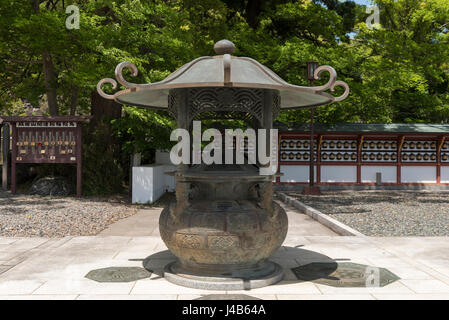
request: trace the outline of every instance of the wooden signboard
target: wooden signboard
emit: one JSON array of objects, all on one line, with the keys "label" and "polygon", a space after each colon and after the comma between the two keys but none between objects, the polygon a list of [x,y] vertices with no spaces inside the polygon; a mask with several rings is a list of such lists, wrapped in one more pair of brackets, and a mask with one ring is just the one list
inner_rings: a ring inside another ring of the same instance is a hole
[{"label": "wooden signboard", "polygon": [[0,117],[2,121],[10,123],[12,131],[11,174],[11,193],[16,194],[16,163],[43,163],[76,164],[77,168],[77,196],[81,198],[82,190],[82,130],[81,123],[91,118],[91,116],[57,116],[53,117],[33,116],[26,116],[24,117],[15,116],[11,117]]}]

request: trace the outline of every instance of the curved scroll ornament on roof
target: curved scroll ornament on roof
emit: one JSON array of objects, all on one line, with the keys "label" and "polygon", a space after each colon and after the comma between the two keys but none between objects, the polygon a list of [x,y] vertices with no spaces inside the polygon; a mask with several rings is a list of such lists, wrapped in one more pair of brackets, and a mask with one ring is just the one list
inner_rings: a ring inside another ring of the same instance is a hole
[{"label": "curved scroll ornament on roof", "polygon": [[[131,72],[131,76],[135,77],[139,74],[137,68],[132,62],[122,62],[117,65],[115,71],[115,76],[117,81],[111,78],[105,78],[99,81],[97,85],[97,93],[104,98],[113,100],[120,95],[134,91],[138,88],[147,88],[158,85],[166,83],[172,81],[177,78],[188,70],[197,62],[201,60],[210,58],[212,57],[200,57],[186,64],[171,74],[163,80],[155,83],[141,84],[137,84],[126,81],[123,76],[123,69],[129,69]],[[114,91],[117,87],[117,82],[128,88],[124,90],[119,91],[111,95],[106,93],[102,90],[102,86],[107,83],[111,84]]]},{"label": "curved scroll ornament on roof", "polygon": [[[319,80],[321,79],[320,75],[325,71],[329,72],[329,78],[328,82],[324,85],[320,86],[308,87],[298,86],[290,84],[281,78],[271,70],[265,67],[257,61],[251,58],[245,57],[240,57],[240,59],[249,61],[255,65],[270,78],[275,82],[286,89],[294,90],[303,91],[304,89],[314,91],[314,92],[328,97],[332,99],[332,102],[338,102],[343,100],[347,98],[349,94],[350,90],[348,85],[345,81],[337,80],[337,74],[336,70],[332,67],[327,65],[320,66],[315,70],[314,75],[315,80]],[[324,92],[330,89],[331,92],[334,92],[337,86],[342,86],[345,90],[342,95],[336,97]]]},{"label": "curved scroll ornament on roof", "polygon": [[343,81],[337,80],[337,74],[334,68],[329,66],[325,65],[317,68],[314,73],[314,78],[319,81],[321,75],[323,71],[328,71],[330,75],[328,82],[324,85],[315,87],[310,87],[318,92],[323,93],[330,88],[331,93],[335,91],[335,87],[340,86],[344,88],[345,90],[341,96],[337,97],[332,96],[333,98],[333,102],[338,102],[343,100],[347,98],[349,94],[350,89],[347,83]]},{"label": "curved scroll ornament on roof", "polygon": [[[269,88],[279,90],[313,93],[324,96],[330,99],[330,103],[342,101],[348,97],[350,89],[346,83],[337,79],[337,73],[333,67],[326,65],[320,66],[315,70],[314,77],[317,80],[321,79],[322,73],[326,71],[329,73],[329,79],[326,84],[319,86],[308,87],[293,85],[286,82],[272,71],[253,59],[245,57],[233,57],[226,53],[223,57],[223,65],[225,78],[209,84],[208,86],[229,86],[255,88]],[[189,71],[197,62],[207,59],[214,59],[214,57],[207,56],[197,58],[178,69],[163,80],[158,82],[145,84],[137,84],[126,81],[123,75],[123,70],[127,69],[131,71],[131,76],[137,76],[138,71],[135,65],[130,62],[123,62],[117,65],[115,72],[116,80],[110,78],[106,78],[99,81],[97,85],[97,92],[104,98],[114,100],[120,95],[143,89],[167,89],[173,81]],[[245,83],[233,83],[230,81],[231,69],[231,58],[249,62],[265,74],[265,77],[271,79],[272,84],[268,86],[256,83],[247,84]],[[102,86],[107,83],[111,84],[113,89],[116,89],[118,83],[127,88],[119,91],[114,94],[107,94],[102,90]],[[344,91],[342,95],[336,97],[324,91],[330,90],[333,93],[338,86],[343,87]],[[195,83],[184,83],[183,87],[195,87]]]},{"label": "curved scroll ornament on roof", "polygon": [[[130,62],[120,62],[116,67],[115,72],[115,76],[117,81],[111,78],[105,78],[99,81],[97,85],[97,90],[100,95],[104,98],[109,99],[115,99],[119,95],[124,93],[131,92],[133,88],[142,87],[147,87],[152,84],[137,84],[126,81],[123,76],[123,69],[128,69],[131,71],[131,75],[134,77],[138,75],[138,71],[136,66]],[[117,87],[117,82],[128,88],[128,90],[123,90],[116,93],[112,95],[107,94],[102,90],[102,86],[107,83],[111,84],[114,91]]]}]

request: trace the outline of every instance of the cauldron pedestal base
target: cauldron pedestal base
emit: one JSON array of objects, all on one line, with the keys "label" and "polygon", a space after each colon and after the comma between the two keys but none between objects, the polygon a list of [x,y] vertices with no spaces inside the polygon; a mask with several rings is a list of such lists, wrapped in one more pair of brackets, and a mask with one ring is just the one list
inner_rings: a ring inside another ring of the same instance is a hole
[{"label": "cauldron pedestal base", "polygon": [[231,276],[227,277],[205,276],[191,274],[191,272],[185,272],[179,262],[180,261],[176,261],[168,264],[164,269],[164,278],[168,281],[175,284],[196,289],[217,290],[248,290],[267,286],[278,282],[282,279],[284,274],[281,266],[276,263],[269,261],[264,262],[264,264],[256,270],[241,270],[233,272]]}]

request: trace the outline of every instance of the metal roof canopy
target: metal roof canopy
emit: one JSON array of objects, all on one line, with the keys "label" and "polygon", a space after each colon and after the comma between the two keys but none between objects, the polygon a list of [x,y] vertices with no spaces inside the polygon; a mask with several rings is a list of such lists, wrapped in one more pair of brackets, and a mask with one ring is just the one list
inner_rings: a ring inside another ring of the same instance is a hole
[{"label": "metal roof canopy", "polygon": [[[304,108],[328,104],[344,100],[349,94],[349,87],[344,81],[337,81],[336,70],[329,66],[321,66],[317,68],[314,74],[315,79],[320,79],[320,75],[325,71],[329,72],[329,79],[326,85],[310,87],[299,86],[290,84],[282,79],[271,70],[253,59],[246,57],[238,57],[230,55],[236,50],[234,44],[228,40],[221,40],[215,44],[214,49],[217,55],[200,57],[182,66],[163,80],[155,83],[141,84],[135,84],[125,80],[122,73],[125,68],[131,71],[132,76],[136,76],[138,71],[135,65],[130,62],[123,62],[117,65],[115,72],[116,80],[109,78],[102,79],[97,85],[97,90],[102,97],[114,100],[119,103],[123,104],[160,109],[167,108],[170,89],[181,88],[222,87],[271,89],[278,90],[281,98],[281,109]],[[102,89],[103,84],[108,83],[112,85],[113,89],[117,89],[117,82],[127,88],[112,95],[104,93]],[[345,91],[341,96],[335,97],[323,91],[329,90],[333,92],[336,86],[342,86]]]}]

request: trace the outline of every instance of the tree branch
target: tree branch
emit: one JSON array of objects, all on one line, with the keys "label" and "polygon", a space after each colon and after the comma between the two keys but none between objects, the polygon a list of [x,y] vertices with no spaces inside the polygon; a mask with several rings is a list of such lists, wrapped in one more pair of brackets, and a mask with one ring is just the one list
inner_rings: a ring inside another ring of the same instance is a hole
[{"label": "tree branch", "polygon": [[6,59],[6,61],[11,62],[21,63],[26,64],[41,64],[44,62],[37,60],[33,61],[29,60],[31,61],[28,61],[16,59]]}]

